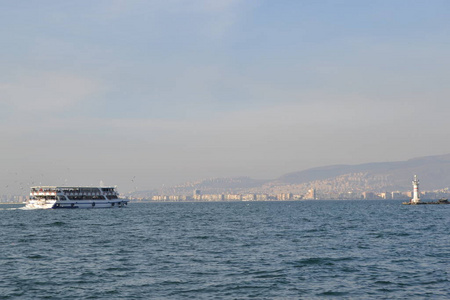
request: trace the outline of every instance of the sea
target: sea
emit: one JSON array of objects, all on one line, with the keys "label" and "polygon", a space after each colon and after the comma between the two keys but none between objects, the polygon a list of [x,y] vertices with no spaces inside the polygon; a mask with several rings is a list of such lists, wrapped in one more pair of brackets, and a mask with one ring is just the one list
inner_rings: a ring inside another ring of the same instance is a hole
[{"label": "sea", "polygon": [[450,239],[449,235],[450,205],[431,205],[407,206],[398,201],[312,201],[287,202],[221,202],[199,203],[131,203],[125,208],[109,209],[27,210],[18,205],[0,205],[0,299],[450,299]]}]

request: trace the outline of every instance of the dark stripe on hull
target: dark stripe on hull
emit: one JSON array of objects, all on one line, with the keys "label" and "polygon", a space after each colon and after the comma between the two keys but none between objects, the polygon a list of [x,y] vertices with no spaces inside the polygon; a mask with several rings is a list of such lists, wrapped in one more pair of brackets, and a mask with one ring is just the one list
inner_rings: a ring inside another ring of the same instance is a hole
[{"label": "dark stripe on hull", "polygon": [[71,209],[80,208],[77,206],[72,206],[74,207],[70,206],[53,206],[52,209]]},{"label": "dark stripe on hull", "polygon": [[[52,209],[71,209],[78,208],[82,209],[101,208],[121,208],[127,205],[127,202],[119,202],[105,203],[86,202],[82,203],[68,203],[60,204],[62,203],[57,203],[52,206]],[[83,206],[79,206],[79,204],[84,204]]]}]

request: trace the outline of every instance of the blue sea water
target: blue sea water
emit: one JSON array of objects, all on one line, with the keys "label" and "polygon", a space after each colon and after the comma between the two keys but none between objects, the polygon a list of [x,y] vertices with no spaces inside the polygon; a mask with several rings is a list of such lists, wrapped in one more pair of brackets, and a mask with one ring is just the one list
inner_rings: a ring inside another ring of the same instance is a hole
[{"label": "blue sea water", "polygon": [[329,299],[450,299],[449,276],[450,272],[449,205],[406,206],[397,201],[303,201],[295,202],[170,203],[131,203],[124,209],[59,210],[24,210],[12,205],[0,205],[0,299]]}]

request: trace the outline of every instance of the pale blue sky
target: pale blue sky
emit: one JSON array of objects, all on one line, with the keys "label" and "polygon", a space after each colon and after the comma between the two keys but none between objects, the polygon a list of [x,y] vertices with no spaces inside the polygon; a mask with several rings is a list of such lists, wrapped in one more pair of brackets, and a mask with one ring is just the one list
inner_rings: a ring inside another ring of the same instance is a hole
[{"label": "pale blue sky", "polygon": [[256,178],[275,178],[285,173],[323,165],[402,160],[418,156],[449,153],[450,103],[450,2],[433,0],[317,1],[216,0],[80,1],[6,1],[0,1],[0,137],[2,141],[0,178],[5,184],[0,194],[15,192],[31,183],[53,184],[97,184],[101,179],[107,184],[117,184],[122,192],[152,188],[210,177],[249,176]]}]

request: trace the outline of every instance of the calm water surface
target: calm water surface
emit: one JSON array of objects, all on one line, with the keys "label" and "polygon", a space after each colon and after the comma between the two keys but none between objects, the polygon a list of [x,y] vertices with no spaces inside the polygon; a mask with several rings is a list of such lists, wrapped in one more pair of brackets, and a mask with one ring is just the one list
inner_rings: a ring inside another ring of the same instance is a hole
[{"label": "calm water surface", "polygon": [[450,247],[449,231],[450,219],[450,205],[403,206],[398,201],[305,201],[299,202],[172,203],[132,203],[123,209],[71,210],[24,210],[11,205],[0,205],[0,299],[261,299],[450,299]]}]

